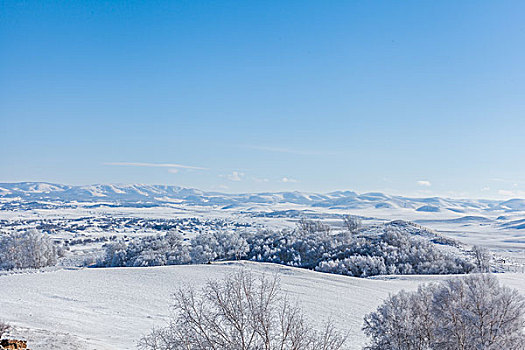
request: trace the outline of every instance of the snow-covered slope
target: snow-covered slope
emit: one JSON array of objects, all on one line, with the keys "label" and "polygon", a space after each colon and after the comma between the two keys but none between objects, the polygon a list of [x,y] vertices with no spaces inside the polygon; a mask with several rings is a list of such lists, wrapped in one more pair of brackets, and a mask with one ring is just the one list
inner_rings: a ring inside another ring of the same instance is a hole
[{"label": "snow-covered slope", "polygon": [[[361,330],[363,316],[377,307],[389,294],[404,289],[415,289],[419,283],[446,278],[442,276],[389,276],[382,279],[363,279],[327,274],[270,264],[244,262],[207,265],[173,266],[168,267],[61,270],[51,272],[18,274],[0,276],[0,318],[17,325],[19,335],[29,339],[31,348],[35,350],[64,348],[73,349],[133,349],[137,339],[154,325],[161,326],[169,313],[170,294],[182,285],[188,283],[201,287],[209,278],[219,278],[240,268],[247,268],[258,273],[279,274],[283,289],[290,297],[299,301],[311,319],[317,322],[327,317],[332,317],[339,327],[349,331],[349,345],[351,349],[360,349],[366,340]],[[498,276],[502,282],[525,293],[525,276],[521,274],[502,274]]]}]

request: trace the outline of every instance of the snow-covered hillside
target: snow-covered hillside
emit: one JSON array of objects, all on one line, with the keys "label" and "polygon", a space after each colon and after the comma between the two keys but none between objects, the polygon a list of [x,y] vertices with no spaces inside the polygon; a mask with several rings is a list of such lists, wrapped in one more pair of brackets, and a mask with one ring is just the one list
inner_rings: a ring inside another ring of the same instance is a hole
[{"label": "snow-covered hillside", "polygon": [[[373,279],[363,279],[327,274],[270,264],[245,262],[207,265],[192,265],[145,268],[84,269],[76,270],[58,270],[49,272],[0,275],[0,318],[13,323],[17,328],[18,335],[27,338],[32,349],[36,350],[45,349],[133,349],[137,339],[154,325],[161,326],[169,314],[170,294],[183,284],[189,283],[199,287],[209,279],[219,278],[240,268],[247,268],[258,273],[279,274],[283,289],[293,299],[299,301],[311,319],[316,322],[331,316],[339,327],[349,331],[349,344],[351,349],[360,349],[366,340],[361,330],[363,316],[377,307],[390,294],[402,289],[413,290],[420,283],[446,278],[445,276],[391,276]],[[502,283],[525,293],[525,279],[523,274],[498,274]]]}]

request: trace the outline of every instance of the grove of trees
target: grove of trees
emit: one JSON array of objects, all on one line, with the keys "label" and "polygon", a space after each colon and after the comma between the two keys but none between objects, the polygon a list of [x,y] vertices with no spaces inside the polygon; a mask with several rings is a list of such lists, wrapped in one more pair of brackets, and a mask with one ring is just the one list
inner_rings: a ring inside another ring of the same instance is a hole
[{"label": "grove of trees", "polygon": [[277,263],[331,273],[362,277],[384,274],[455,274],[468,273],[474,270],[475,266],[469,259],[446,252],[422,237],[415,236],[407,230],[415,227],[398,224],[387,224],[374,227],[371,232],[361,233],[357,231],[358,223],[349,217],[346,221],[347,230],[333,233],[327,225],[302,219],[295,230],[285,230],[279,231],[267,230],[254,233],[239,231],[225,231],[199,234],[189,242],[185,242],[180,234],[173,232],[160,236],[141,238],[126,242],[122,241],[106,245],[105,257],[100,261],[99,266],[150,266],[176,264],[191,264],[206,263],[218,260],[247,260]]}]

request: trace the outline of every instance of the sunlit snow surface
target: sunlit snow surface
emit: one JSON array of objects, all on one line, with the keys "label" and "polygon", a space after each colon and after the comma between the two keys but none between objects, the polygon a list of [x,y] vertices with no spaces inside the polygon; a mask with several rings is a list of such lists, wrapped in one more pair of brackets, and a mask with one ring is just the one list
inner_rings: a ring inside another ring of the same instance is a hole
[{"label": "sunlit snow surface", "polygon": [[[278,274],[281,280],[283,289],[294,300],[299,301],[312,321],[317,323],[331,316],[339,327],[349,332],[348,346],[352,349],[360,349],[366,340],[361,330],[363,316],[377,307],[385,297],[402,289],[415,289],[419,283],[443,279],[445,276],[391,276],[373,279],[363,279],[328,274],[264,263],[241,262],[204,265],[169,266],[164,267],[60,270],[47,272],[0,275],[0,319],[8,320],[17,327],[18,335],[28,339],[32,349],[134,349],[137,340],[153,326],[162,326],[169,313],[170,295],[179,287],[188,283],[200,288],[208,279],[215,279],[242,268],[269,275]],[[525,294],[525,275],[521,274],[497,274],[501,282]]]}]

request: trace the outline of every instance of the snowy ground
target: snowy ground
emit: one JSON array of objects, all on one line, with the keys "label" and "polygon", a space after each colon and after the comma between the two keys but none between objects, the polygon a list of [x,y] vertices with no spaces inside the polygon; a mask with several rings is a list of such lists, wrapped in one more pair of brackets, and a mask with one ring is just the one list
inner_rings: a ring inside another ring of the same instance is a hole
[{"label": "snowy ground", "polygon": [[[445,276],[388,276],[371,279],[362,279],[321,273],[271,264],[244,262],[207,265],[196,265],[143,268],[87,269],[58,270],[47,272],[0,275],[0,318],[16,325],[15,335],[28,339],[32,350],[47,349],[133,349],[138,338],[154,325],[161,326],[169,313],[170,294],[185,282],[201,287],[209,278],[219,278],[240,268],[247,268],[258,273],[279,274],[284,291],[300,302],[309,316],[317,322],[323,318],[332,317],[339,327],[348,330],[350,349],[360,349],[366,339],[360,330],[363,316],[377,307],[385,297],[402,289],[415,289],[419,283],[445,278]],[[525,295],[525,275],[507,273],[498,275],[502,283],[519,290]]]}]

